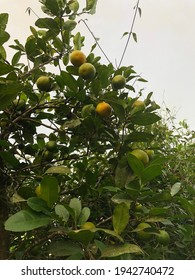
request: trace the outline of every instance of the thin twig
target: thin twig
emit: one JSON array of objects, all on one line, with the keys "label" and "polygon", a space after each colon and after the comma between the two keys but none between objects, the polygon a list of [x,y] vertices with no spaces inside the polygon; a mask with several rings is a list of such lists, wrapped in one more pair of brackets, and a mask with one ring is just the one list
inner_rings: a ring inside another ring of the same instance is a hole
[{"label": "thin twig", "polygon": [[129,34],[127,40],[122,56],[118,67],[119,69],[121,65],[125,55],[127,48],[128,47],[132,32],[133,32],[133,28],[135,23],[135,21],[137,14],[139,6],[139,4],[140,0],[138,0],[138,1],[136,5],[135,11],[132,23],[131,25]]}]

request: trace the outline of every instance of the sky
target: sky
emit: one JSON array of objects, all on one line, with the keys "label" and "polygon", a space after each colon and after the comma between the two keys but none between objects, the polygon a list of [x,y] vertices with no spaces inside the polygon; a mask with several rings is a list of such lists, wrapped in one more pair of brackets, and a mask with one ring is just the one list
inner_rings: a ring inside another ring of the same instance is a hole
[{"label": "sky", "polygon": [[[137,85],[137,90],[144,88],[145,97],[151,90],[153,93],[153,98],[162,108],[167,107],[176,118],[176,122],[186,120],[191,129],[195,131],[195,113],[194,109],[195,101],[195,38],[194,34],[195,26],[195,0],[140,0],[140,7],[142,11],[142,16],[136,18],[133,32],[137,34],[138,41],[136,44],[132,38],[122,64],[126,66],[133,65],[136,72],[149,82]],[[98,0],[96,14],[92,16],[83,15],[83,19],[88,18],[87,22],[95,37],[99,38],[99,42],[104,51],[111,61],[116,65],[120,60],[128,36],[123,36],[124,32],[129,32],[133,17],[134,10],[133,8],[137,2],[136,0],[122,0],[118,1],[108,0]],[[42,16],[39,0],[0,0],[1,12],[8,12],[10,16],[7,31],[12,35],[9,44],[15,39],[19,39],[23,44],[26,38],[30,33],[29,26],[34,24],[37,18],[32,12],[30,16],[25,12],[29,6],[38,16]],[[85,51],[89,53],[91,46],[95,43],[93,38],[82,22],[80,22],[77,28],[85,37]],[[103,56],[100,50],[96,49],[95,54]],[[79,0],[80,4],[84,6],[85,0]]]}]

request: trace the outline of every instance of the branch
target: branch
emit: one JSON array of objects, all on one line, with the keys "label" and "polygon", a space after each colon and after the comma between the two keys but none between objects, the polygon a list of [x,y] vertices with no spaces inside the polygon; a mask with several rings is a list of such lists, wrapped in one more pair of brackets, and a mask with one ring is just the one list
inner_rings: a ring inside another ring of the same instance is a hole
[{"label": "branch", "polygon": [[137,4],[136,5],[135,11],[132,23],[131,25],[129,34],[127,40],[122,56],[118,67],[119,69],[121,65],[125,55],[127,48],[128,47],[132,32],[133,32],[133,28],[135,23],[135,21],[139,7],[139,4],[140,0],[138,0]]}]

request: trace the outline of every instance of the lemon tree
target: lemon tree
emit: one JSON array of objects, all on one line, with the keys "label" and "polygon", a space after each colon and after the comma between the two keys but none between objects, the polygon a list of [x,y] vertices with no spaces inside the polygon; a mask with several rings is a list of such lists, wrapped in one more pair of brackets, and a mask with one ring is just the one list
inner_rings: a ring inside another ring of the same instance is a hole
[{"label": "lemon tree", "polygon": [[[152,94],[143,89],[143,85],[146,81],[136,71],[132,65],[122,65],[123,58],[117,67],[102,51],[102,57],[96,54],[101,50],[98,40],[94,37],[95,42],[91,49],[81,31],[87,23],[80,17],[94,14],[98,1],[91,0],[82,5],[76,0],[71,1],[55,0],[50,1],[40,0],[44,16],[37,19],[24,43],[17,39],[10,46],[14,53],[9,61],[7,54],[7,43],[10,37],[6,29],[9,17],[7,13],[0,14],[0,177],[1,184],[0,197],[0,259],[153,259],[172,259],[184,257],[193,259],[194,255],[191,245],[194,239],[194,191],[192,187],[193,174],[183,188],[181,182],[176,180],[182,169],[175,165],[174,143],[163,143],[171,134],[162,126],[159,108]],[[135,8],[135,13],[142,11],[138,3]],[[181,154],[183,141],[177,148]],[[135,33],[126,32],[135,39]],[[194,153],[188,152],[188,158]],[[171,174],[174,169],[177,173]],[[102,60],[103,56],[108,62]],[[185,177],[183,173],[180,179]]]}]

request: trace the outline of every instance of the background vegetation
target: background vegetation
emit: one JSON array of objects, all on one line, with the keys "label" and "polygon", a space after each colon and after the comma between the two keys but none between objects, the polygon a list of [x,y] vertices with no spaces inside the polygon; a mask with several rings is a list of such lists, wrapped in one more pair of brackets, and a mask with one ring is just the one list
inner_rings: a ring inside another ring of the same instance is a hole
[{"label": "background vegetation", "polygon": [[[96,67],[93,76],[83,78],[78,67],[70,62],[70,54],[75,50],[82,50],[85,40],[81,33],[75,31],[80,15],[87,13],[94,14],[97,0],[88,0],[85,7],[80,7],[78,0],[41,0],[41,5],[46,17],[37,19],[34,26],[30,27],[31,34],[23,45],[17,38],[11,47],[16,52],[9,62],[4,45],[10,37],[6,30],[9,14],[0,14],[0,188],[0,259],[195,259],[195,220],[194,153],[195,149],[194,132],[190,130],[185,122],[181,122],[179,127],[174,125],[174,118],[166,108],[168,117],[161,118],[160,108],[153,99],[152,93],[144,94],[141,88],[137,93],[135,85],[147,82],[136,73],[133,66],[121,66],[131,36],[136,42],[137,38],[133,30],[133,23],[130,31],[125,33],[127,41],[120,63],[116,68],[110,61],[106,64],[101,64],[101,58],[95,55],[96,46],[101,48],[96,38],[89,54],[86,54],[86,62]],[[113,86],[112,78],[117,75],[125,77],[125,84],[119,87]],[[145,159],[137,157],[130,152],[137,149],[149,152]],[[102,115],[96,107],[104,101],[108,106]],[[135,17],[142,12],[138,0],[135,10]],[[40,86],[36,81],[41,77],[50,77]],[[138,106],[136,100],[143,101]]]}]

